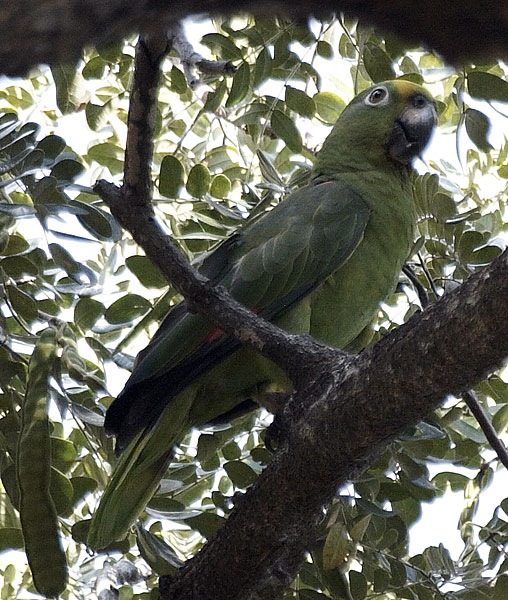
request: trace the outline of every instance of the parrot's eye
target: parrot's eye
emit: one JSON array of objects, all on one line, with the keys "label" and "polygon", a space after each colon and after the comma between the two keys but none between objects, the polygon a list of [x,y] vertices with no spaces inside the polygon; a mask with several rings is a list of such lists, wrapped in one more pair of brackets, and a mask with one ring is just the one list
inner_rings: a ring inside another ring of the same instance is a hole
[{"label": "parrot's eye", "polygon": [[365,101],[366,104],[372,106],[378,106],[386,104],[388,102],[389,94],[387,88],[384,86],[378,86],[370,92]]}]

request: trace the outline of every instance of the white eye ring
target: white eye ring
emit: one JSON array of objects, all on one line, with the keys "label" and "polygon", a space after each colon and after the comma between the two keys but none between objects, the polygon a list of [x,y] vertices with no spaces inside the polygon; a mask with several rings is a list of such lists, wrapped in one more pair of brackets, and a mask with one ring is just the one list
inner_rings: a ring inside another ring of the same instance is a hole
[{"label": "white eye ring", "polygon": [[390,98],[388,90],[385,85],[381,85],[375,87],[369,94],[365,99],[365,104],[372,106],[382,106],[387,104]]}]

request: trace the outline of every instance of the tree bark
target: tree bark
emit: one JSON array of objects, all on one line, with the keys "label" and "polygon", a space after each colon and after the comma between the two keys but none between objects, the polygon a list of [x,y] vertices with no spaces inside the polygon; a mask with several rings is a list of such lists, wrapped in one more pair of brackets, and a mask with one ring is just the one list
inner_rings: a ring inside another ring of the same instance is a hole
[{"label": "tree bark", "polygon": [[219,14],[244,11],[256,14],[287,14],[295,18],[306,18],[311,13],[322,17],[341,12],[357,18],[386,32],[394,33],[412,43],[428,46],[444,56],[446,60],[457,65],[477,59],[508,58],[508,13],[504,2],[485,2],[479,7],[477,0],[468,0],[443,2],[439,0],[420,0],[416,8],[414,3],[407,0],[321,0],[317,6],[303,0],[284,1],[280,0],[190,0],[183,2],[171,0],[51,0],[36,3],[31,0],[3,0],[0,15],[0,72],[9,75],[24,75],[29,68],[39,64],[77,61],[84,45],[107,46],[119,41],[128,34],[142,32],[154,34],[163,32],[176,20],[189,15],[206,13]]}]

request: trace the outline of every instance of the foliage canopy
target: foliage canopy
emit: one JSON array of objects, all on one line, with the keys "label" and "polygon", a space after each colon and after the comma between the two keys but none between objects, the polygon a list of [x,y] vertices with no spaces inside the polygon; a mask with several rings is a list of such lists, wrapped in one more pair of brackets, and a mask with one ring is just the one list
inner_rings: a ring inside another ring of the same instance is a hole
[{"label": "foliage canopy", "polygon": [[[114,464],[113,445],[101,428],[105,409],[119,390],[133,359],[177,296],[89,188],[99,178],[121,181],[135,39],[129,39],[113,48],[86,51],[79,65],[40,69],[23,80],[4,81],[0,89],[0,327],[0,436],[1,442],[0,551],[19,551],[2,555],[3,599],[16,597],[18,588],[34,591],[30,571],[23,564],[20,508],[42,501],[16,482],[16,463],[37,465],[35,477],[49,488],[71,574],[62,598],[87,597],[101,567],[84,545],[89,520]],[[410,263],[421,290],[406,275],[379,315],[377,338],[450,289],[498,256],[506,238],[506,192],[508,144],[501,138],[491,145],[487,102],[508,102],[508,87],[503,66],[496,64],[469,65],[457,73],[429,53],[340,18],[304,26],[279,18],[240,18],[214,20],[201,41],[210,58],[231,61],[237,68],[234,75],[207,74],[194,84],[174,51],[167,60],[159,100],[153,169],[156,213],[192,261],[250,217],[270,208],[288,191],[306,182],[315,149],[352,95],[376,82],[400,76],[427,85],[439,102],[441,135],[428,154],[427,174],[414,178],[420,211],[419,234]],[[478,426],[461,400],[454,398],[393,445],[353,485],[340,491],[324,517],[315,548],[285,597],[309,600],[321,598],[443,598],[449,590],[458,598],[505,598],[508,582],[505,542],[508,529],[508,497],[502,501],[487,524],[475,522],[476,507],[499,466]],[[271,457],[263,442],[266,413],[241,417],[226,428],[189,433],[135,532],[108,549],[120,583],[130,581],[120,555],[137,564],[147,580],[125,596],[144,597],[156,584],[155,574],[170,574],[214,533],[231,509],[231,495],[251,485]],[[436,531],[436,544],[415,556],[408,555],[408,529],[420,517],[422,503],[452,491],[464,491],[463,510],[458,525],[463,544],[461,553],[452,555]],[[508,420],[507,375],[500,371],[476,387],[476,393],[498,434],[505,431]],[[24,532],[27,550],[61,556],[42,541],[36,517]],[[27,403],[50,396],[49,422],[36,410],[27,424]],[[49,342],[54,362],[34,362]],[[461,155],[462,166],[454,155],[454,135]],[[51,379],[41,389],[41,371]],[[28,454],[18,438],[30,441]],[[49,573],[42,562],[42,580]]]}]

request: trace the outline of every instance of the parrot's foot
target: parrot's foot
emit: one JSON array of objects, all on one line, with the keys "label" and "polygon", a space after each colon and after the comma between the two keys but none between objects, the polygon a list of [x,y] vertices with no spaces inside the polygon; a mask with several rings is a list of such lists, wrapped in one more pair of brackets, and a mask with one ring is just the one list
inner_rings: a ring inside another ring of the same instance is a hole
[{"label": "parrot's foot", "polygon": [[272,453],[274,453],[284,445],[288,437],[289,429],[282,415],[275,415],[274,419],[270,426],[265,430],[264,440],[266,448]]},{"label": "parrot's foot", "polygon": [[259,400],[260,404],[270,412],[275,415],[282,415],[285,407],[291,395],[290,393],[282,392],[266,392],[268,393],[263,393]]}]

